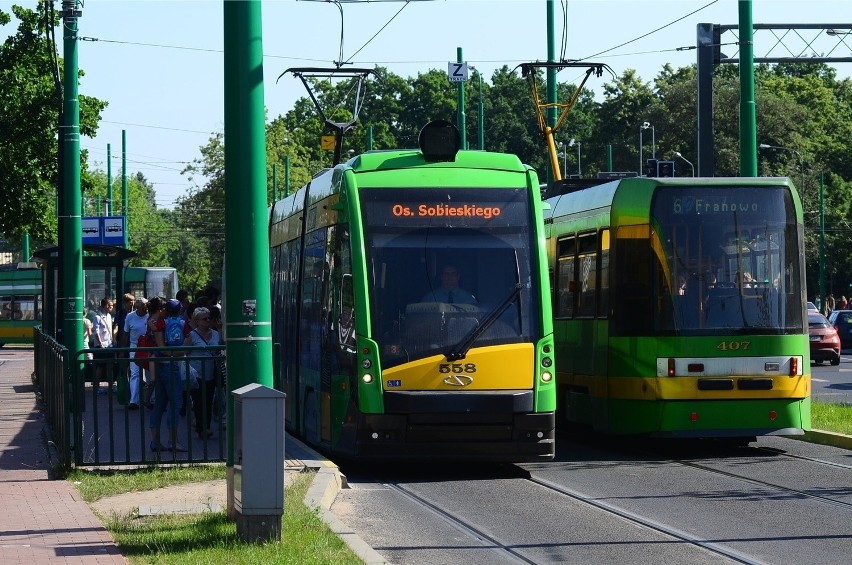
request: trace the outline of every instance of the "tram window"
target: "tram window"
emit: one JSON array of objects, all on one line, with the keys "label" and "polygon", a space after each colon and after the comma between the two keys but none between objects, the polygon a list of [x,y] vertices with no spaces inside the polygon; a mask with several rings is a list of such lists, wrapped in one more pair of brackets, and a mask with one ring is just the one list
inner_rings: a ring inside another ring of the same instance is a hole
[{"label": "tram window", "polygon": [[11,320],[14,318],[13,313],[14,311],[13,306],[14,304],[11,296],[2,296],[0,299],[0,320]]},{"label": "tram window", "polygon": [[556,290],[556,316],[562,318],[569,318],[573,316],[574,310],[575,292],[576,286],[574,278],[574,270],[576,247],[576,239],[573,236],[560,240],[557,245],[558,255],[558,266],[557,279],[554,287]]},{"label": "tram window", "polygon": [[597,291],[597,233],[579,235],[578,239],[577,266],[576,280],[578,289],[576,317],[593,317],[596,312],[595,303]]},{"label": "tram window", "polygon": [[339,301],[340,299],[340,308],[338,324],[338,343],[342,351],[348,353],[355,353],[355,347],[354,330],[355,326],[354,291],[352,281],[352,274],[344,273],[342,277]]},{"label": "tram window", "polygon": [[31,321],[36,319],[35,301],[35,297],[31,296],[20,296],[16,304],[17,312],[21,314],[18,319]]}]

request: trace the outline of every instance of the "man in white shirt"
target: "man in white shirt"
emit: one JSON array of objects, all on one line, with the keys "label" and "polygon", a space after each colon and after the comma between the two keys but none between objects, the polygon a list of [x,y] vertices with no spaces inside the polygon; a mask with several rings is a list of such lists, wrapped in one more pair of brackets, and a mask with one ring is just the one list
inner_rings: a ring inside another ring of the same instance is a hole
[{"label": "man in white shirt", "polygon": [[[147,301],[141,297],[135,299],[134,306],[134,310],[128,313],[125,319],[124,326],[124,335],[128,342],[121,345],[124,347],[136,347],[140,336],[144,334],[147,330],[147,323],[149,315],[147,311]],[[132,361],[135,357],[135,352],[130,352],[129,356],[130,360],[130,398],[127,408],[130,410],[138,410],[139,406],[139,397],[141,388],[140,376],[142,376],[142,368]]]},{"label": "man in white shirt", "polygon": [[93,323],[94,339],[94,344],[96,348],[108,348],[113,346],[113,319],[111,313],[114,305],[114,301],[108,298],[103,298],[99,309],[95,315],[95,319]]},{"label": "man in white shirt", "polygon": [[[106,297],[101,300],[100,308],[96,311],[93,323],[93,344],[95,349],[104,349],[113,347],[113,338],[114,334],[113,319],[111,312],[114,306],[114,301]],[[99,387],[100,383],[106,381],[112,386],[113,382],[112,369],[112,362],[98,361],[98,359],[105,359],[109,356],[108,352],[95,352],[95,386]],[[99,389],[97,394],[104,394],[107,392],[103,389]]]}]

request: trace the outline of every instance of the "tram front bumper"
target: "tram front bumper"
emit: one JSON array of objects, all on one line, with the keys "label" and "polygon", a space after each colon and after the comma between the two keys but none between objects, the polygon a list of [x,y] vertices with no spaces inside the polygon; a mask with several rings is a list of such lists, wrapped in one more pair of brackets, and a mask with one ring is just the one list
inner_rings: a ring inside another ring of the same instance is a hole
[{"label": "tram front bumper", "polygon": [[516,414],[452,413],[361,415],[355,455],[360,458],[395,459],[431,458],[457,460],[479,460],[517,462],[551,460],[555,454],[555,413]]}]

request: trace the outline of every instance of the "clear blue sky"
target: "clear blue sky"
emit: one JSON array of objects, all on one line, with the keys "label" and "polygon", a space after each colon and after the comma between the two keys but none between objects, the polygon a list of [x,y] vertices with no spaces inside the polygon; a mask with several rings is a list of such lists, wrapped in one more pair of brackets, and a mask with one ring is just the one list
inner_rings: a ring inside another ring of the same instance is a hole
[{"label": "clear blue sky", "polygon": [[[159,206],[168,207],[192,185],[179,171],[197,156],[214,131],[223,131],[223,0],[152,1],[86,0],[80,25],[79,67],[85,72],[79,92],[109,101],[97,139],[82,138],[93,166],[106,171],[107,144],[111,144],[113,176],[120,175],[122,129],[127,132],[129,174],[141,171],[155,186]],[[362,68],[381,65],[406,78],[433,69],[446,70],[461,46],[466,61],[482,71],[487,80],[499,66],[547,59],[546,8],[545,0],[445,0],[402,2],[343,2],[343,58]],[[619,76],[626,69],[636,69],[644,81],[652,81],[665,63],[681,67],[695,62],[695,50],[676,50],[696,45],[696,23],[737,24],[738,0],[670,0],[666,1],[612,0],[569,0],[556,3],[557,57],[563,31],[563,4],[568,9],[566,59],[587,58],[609,64]],[[262,2],[265,102],[270,119],[287,112],[295,99],[307,95],[300,81],[289,74],[274,82],[287,67],[331,65],[340,58],[341,17],[337,6],[324,1],[268,0]],[[848,23],[852,18],[848,0],[753,0],[754,23]],[[756,36],[755,56],[765,55],[776,42],[768,35]],[[566,69],[557,75],[561,82],[578,82],[582,72]],[[34,0],[0,1],[0,8],[7,12],[13,3],[34,7]],[[833,55],[852,56],[852,35]],[[586,85],[598,91],[609,77],[591,78]],[[852,64],[838,66],[839,76],[849,76]],[[2,36],[14,31],[14,20]],[[835,38],[823,50],[837,46]],[[732,57],[733,47],[722,50]]]}]

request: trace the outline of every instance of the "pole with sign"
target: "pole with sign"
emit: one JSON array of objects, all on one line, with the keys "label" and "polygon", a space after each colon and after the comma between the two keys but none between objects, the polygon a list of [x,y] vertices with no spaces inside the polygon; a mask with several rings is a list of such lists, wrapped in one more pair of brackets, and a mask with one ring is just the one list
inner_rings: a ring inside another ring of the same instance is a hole
[{"label": "pole with sign", "polygon": [[461,149],[467,149],[466,130],[465,104],[464,89],[465,83],[468,79],[468,67],[463,58],[462,47],[457,47],[457,63],[450,62],[448,66],[448,75],[449,81],[458,83],[457,125],[461,136]]}]

